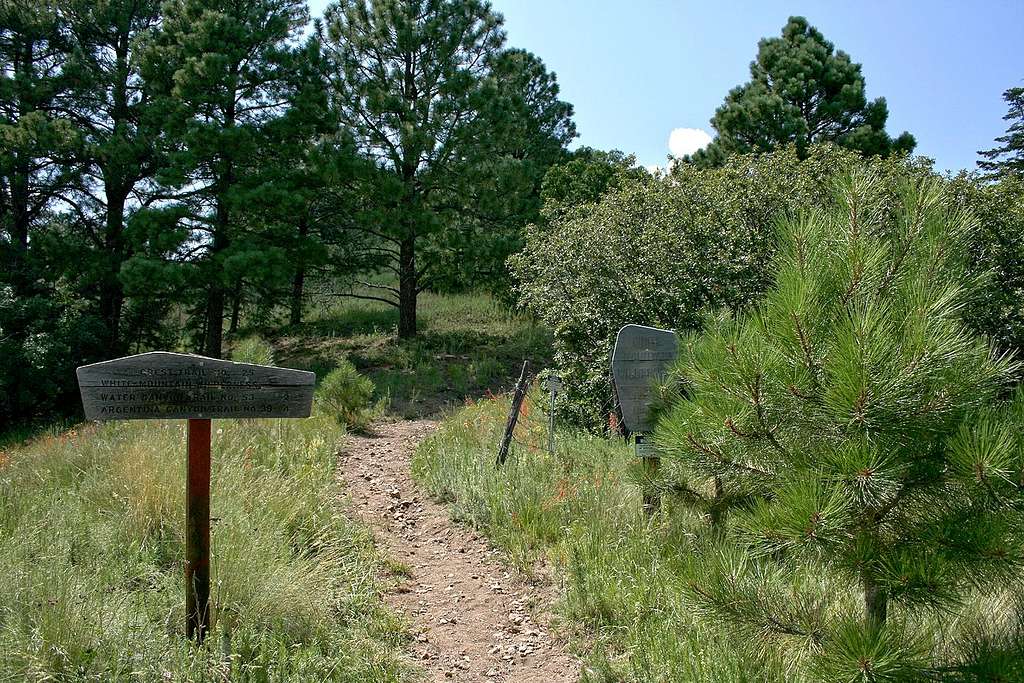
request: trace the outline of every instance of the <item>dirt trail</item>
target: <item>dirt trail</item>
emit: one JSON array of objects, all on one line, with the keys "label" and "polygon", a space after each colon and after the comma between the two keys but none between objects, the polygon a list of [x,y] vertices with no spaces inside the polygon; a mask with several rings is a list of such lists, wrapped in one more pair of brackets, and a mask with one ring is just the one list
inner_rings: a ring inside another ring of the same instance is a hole
[{"label": "dirt trail", "polygon": [[372,527],[387,556],[412,570],[386,599],[391,606],[407,615],[415,626],[415,656],[432,681],[493,681],[551,683],[571,682],[578,679],[578,664],[551,635],[543,616],[553,597],[552,587],[526,581],[502,564],[500,557],[479,534],[451,522],[446,509],[430,500],[411,479],[410,460],[416,445],[436,427],[436,422],[421,420],[379,424],[373,437],[350,436],[342,455],[340,474],[354,507],[353,514]]}]

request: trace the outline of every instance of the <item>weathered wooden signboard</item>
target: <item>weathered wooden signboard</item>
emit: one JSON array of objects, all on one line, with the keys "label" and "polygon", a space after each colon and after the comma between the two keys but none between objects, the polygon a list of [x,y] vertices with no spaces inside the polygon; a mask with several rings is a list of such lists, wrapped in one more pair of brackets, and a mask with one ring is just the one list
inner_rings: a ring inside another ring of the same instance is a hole
[{"label": "weathered wooden signboard", "polygon": [[161,419],[188,418],[187,444],[185,598],[187,637],[202,641],[209,628],[210,456],[211,418],[309,417],[311,411],[315,380],[312,372],[233,362],[187,354],[151,352],[78,367],[77,376],[86,418],[92,420]]},{"label": "weathered wooden signboard", "polygon": [[90,420],[249,418],[266,417],[309,417],[315,380],[314,373],[289,369],[240,363],[187,354],[153,352],[82,366],[76,370],[86,418]]},{"label": "weathered wooden signboard", "polygon": [[631,324],[623,327],[618,333],[612,356],[612,378],[624,424],[631,433],[643,433],[652,431],[654,426],[649,413],[653,398],[653,385],[665,377],[669,367],[676,358],[678,351],[678,341],[675,333],[669,330]]},{"label": "weathered wooden signboard", "polygon": [[[653,443],[649,442],[645,436],[655,428],[650,411],[654,397],[654,385],[665,378],[668,370],[678,353],[678,340],[673,331],[632,324],[619,329],[612,355],[612,374],[613,384],[625,427],[634,434],[636,454],[640,459],[649,477],[653,480],[659,465],[659,458]],[[651,515],[659,506],[658,497],[647,484],[643,496],[643,510]]]}]

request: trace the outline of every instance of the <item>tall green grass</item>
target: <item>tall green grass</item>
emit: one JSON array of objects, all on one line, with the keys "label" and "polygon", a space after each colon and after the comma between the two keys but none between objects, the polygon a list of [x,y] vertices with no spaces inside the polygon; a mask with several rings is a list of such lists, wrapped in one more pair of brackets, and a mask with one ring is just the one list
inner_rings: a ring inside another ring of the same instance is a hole
[{"label": "tall green grass", "polygon": [[406,637],[403,625],[381,605],[377,579],[379,566],[369,534],[339,514],[334,452],[344,432],[330,418],[214,422],[212,503],[212,567],[213,629],[204,646],[196,650],[183,637],[184,422],[118,422],[45,437],[0,455],[0,680],[99,680],[394,681],[402,678],[401,650]]},{"label": "tall green grass", "polygon": [[456,412],[416,451],[413,474],[435,495],[450,504],[454,517],[479,528],[527,572],[539,561],[552,564],[562,595],[558,610],[565,631],[586,660],[584,680],[614,682],[765,680],[765,669],[730,655],[736,644],[727,630],[709,629],[684,600],[681,584],[689,579],[684,560],[694,546],[701,521],[667,503],[660,516],[651,519],[641,512],[641,471],[633,465],[631,449],[622,442],[568,429],[557,433],[555,453],[547,452],[546,416],[540,412],[541,395],[533,394],[530,408],[517,429],[513,453],[502,470],[495,467],[495,453],[509,405],[506,399],[482,400]]},{"label": "tall green grass", "polygon": [[[611,683],[765,681],[819,682],[798,659],[784,659],[770,638],[796,638],[806,657],[817,645],[801,635],[781,635],[769,624],[759,633],[701,611],[701,605],[686,598],[696,590],[714,590],[700,564],[708,559],[730,563],[737,580],[762,582],[765,596],[781,605],[811,599],[820,605],[822,620],[827,622],[843,602],[863,600],[856,589],[799,567],[792,576],[766,573],[753,576],[743,568],[743,558],[719,548],[706,521],[666,490],[657,513],[649,517],[642,512],[641,487],[649,485],[629,445],[569,428],[557,432],[555,453],[548,453],[543,398],[533,391],[516,432],[514,450],[503,469],[495,468],[495,454],[510,404],[505,397],[472,403],[448,416],[437,431],[417,449],[413,474],[437,497],[448,503],[454,517],[481,529],[507,556],[529,572],[538,562],[550,564],[562,596],[557,609],[564,630],[585,660],[583,681]],[[972,650],[985,646],[991,670],[1000,671],[1005,681],[1022,679],[1017,643],[986,643],[994,623],[1007,633],[1018,629],[1024,590],[993,593],[980,590],[955,612],[922,611],[910,617],[913,630],[934,661],[950,665],[934,671],[934,681],[994,680],[956,665],[972,658]],[[852,672],[841,681],[900,681],[916,679],[880,672]]]}]

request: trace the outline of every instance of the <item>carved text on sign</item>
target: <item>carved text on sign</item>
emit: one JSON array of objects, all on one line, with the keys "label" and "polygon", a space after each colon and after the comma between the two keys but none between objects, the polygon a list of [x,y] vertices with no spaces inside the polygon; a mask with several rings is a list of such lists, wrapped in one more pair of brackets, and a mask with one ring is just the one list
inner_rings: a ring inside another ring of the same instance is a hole
[{"label": "carved text on sign", "polygon": [[653,428],[648,411],[653,401],[653,385],[664,378],[671,363],[675,360],[679,348],[675,332],[637,325],[626,325],[618,333],[612,356],[612,377],[624,424],[632,432],[650,432]]},{"label": "carved text on sign", "polygon": [[226,361],[187,354],[152,352],[80,367],[77,372],[86,418],[93,420],[133,419],[309,417],[316,375],[309,372]]}]

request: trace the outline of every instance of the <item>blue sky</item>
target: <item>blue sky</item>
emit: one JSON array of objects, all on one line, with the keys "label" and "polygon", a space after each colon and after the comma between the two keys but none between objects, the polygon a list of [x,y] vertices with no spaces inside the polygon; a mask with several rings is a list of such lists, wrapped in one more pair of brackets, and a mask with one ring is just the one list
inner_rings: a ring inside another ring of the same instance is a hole
[{"label": "blue sky", "polygon": [[[895,135],[907,129],[918,138],[917,153],[934,158],[939,169],[974,168],[977,150],[989,148],[1006,127],[1003,90],[1024,83],[1024,0],[967,2],[853,0],[708,2],[653,0],[492,0],[494,7],[504,15],[509,45],[534,51],[557,74],[564,98],[575,105],[579,144],[634,153],[643,165],[665,165],[670,133],[677,128],[701,128],[713,134],[709,120],[729,89],[747,80],[759,38],[778,35],[790,15],[805,15],[828,39],[862,65],[869,98],[885,96],[890,110],[888,130]],[[312,0],[312,10],[319,13],[326,1]]]}]

